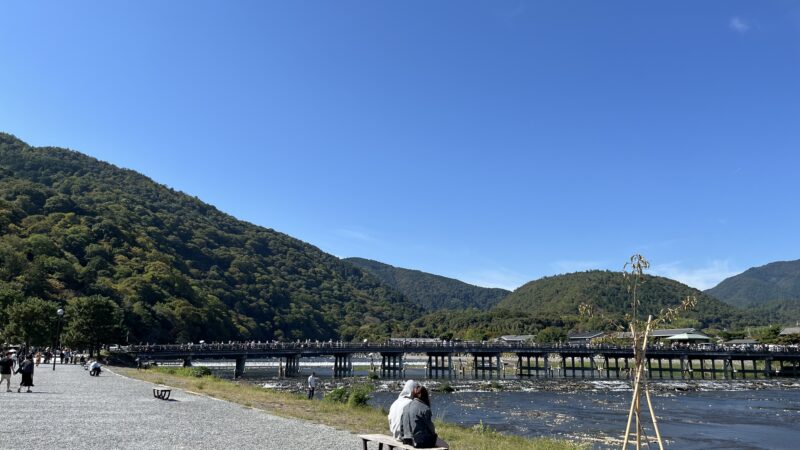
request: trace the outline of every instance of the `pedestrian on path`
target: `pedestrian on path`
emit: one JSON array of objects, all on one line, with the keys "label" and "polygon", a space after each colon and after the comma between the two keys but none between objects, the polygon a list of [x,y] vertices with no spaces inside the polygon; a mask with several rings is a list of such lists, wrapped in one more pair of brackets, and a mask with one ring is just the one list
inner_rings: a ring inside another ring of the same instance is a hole
[{"label": "pedestrian on path", "polygon": [[22,374],[22,379],[20,385],[17,392],[21,392],[22,387],[27,387],[27,393],[33,392],[29,389],[34,386],[33,383],[34,363],[33,360],[32,355],[28,354],[26,358],[20,365],[20,366],[16,372]]},{"label": "pedestrian on path", "polygon": [[12,375],[12,368],[14,364],[14,360],[12,358],[12,352],[7,352],[4,357],[0,359],[0,386],[4,380],[7,386],[6,392],[13,392],[10,388],[10,383]]},{"label": "pedestrian on path", "polygon": [[316,381],[315,374],[313,371],[310,376],[308,378],[308,398],[309,400],[313,399],[315,391],[316,385]]}]

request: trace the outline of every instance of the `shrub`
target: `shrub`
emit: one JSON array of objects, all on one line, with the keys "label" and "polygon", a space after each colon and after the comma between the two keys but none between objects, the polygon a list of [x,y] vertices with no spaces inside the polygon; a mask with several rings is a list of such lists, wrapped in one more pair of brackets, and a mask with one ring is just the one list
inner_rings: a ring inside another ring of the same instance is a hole
[{"label": "shrub", "polygon": [[348,390],[344,387],[337,387],[329,392],[324,396],[324,400],[329,402],[336,403],[347,403],[349,395]]},{"label": "shrub", "polygon": [[455,390],[452,386],[448,381],[445,381],[441,383],[434,389],[434,391],[444,393],[451,393],[455,391]]},{"label": "shrub", "polygon": [[363,384],[362,385],[356,386],[352,388],[348,401],[348,405],[352,407],[362,407],[368,405],[368,401],[373,390],[372,385]]},{"label": "shrub", "polygon": [[373,387],[367,384],[362,384],[350,387],[338,387],[332,390],[325,395],[324,400],[329,402],[346,404],[352,407],[356,407],[367,406]]},{"label": "shrub", "polygon": [[211,376],[212,372],[210,368],[202,366],[197,366],[199,367],[192,367],[190,370],[192,376],[197,377]]}]

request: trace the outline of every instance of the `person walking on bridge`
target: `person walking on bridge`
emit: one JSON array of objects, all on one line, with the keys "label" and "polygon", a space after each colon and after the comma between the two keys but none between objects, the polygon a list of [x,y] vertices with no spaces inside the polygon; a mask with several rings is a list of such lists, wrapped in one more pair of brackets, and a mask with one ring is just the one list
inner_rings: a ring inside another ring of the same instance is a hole
[{"label": "person walking on bridge", "polygon": [[307,381],[308,385],[308,398],[309,400],[313,399],[317,382],[315,376],[315,372],[312,372]]}]

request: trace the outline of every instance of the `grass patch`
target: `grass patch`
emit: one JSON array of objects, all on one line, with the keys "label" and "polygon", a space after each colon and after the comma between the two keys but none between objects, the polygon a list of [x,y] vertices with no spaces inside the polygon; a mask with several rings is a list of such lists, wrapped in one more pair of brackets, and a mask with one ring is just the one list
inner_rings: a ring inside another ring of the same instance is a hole
[{"label": "grass patch", "polygon": [[[309,401],[302,395],[275,391],[248,384],[225,380],[210,376],[199,378],[181,368],[160,368],[148,371],[140,371],[124,368],[113,368],[116,372],[129,377],[191,391],[202,391],[206,395],[263,410],[278,416],[301,419],[324,424],[340,429],[362,434],[388,433],[388,423],[385,412],[374,408],[351,405],[350,400],[357,386],[352,389],[345,402],[337,401]],[[438,434],[450,443],[451,448],[458,450],[563,450],[589,448],[564,441],[549,439],[530,439],[500,434],[483,425],[471,429],[441,422],[437,420],[436,425]],[[329,397],[333,391],[328,391],[324,396]]]}]

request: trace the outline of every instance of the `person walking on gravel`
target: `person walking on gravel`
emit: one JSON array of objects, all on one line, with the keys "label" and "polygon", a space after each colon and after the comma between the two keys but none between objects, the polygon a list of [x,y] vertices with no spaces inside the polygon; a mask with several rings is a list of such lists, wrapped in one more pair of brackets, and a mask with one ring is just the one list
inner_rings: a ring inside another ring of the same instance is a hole
[{"label": "person walking on gravel", "polygon": [[20,385],[17,392],[21,392],[22,387],[27,387],[27,393],[33,392],[29,389],[34,386],[33,383],[34,363],[33,360],[32,355],[28,354],[26,358],[20,365],[20,366],[16,372],[22,374],[22,379]]},{"label": "person walking on gravel", "polygon": [[10,384],[12,373],[12,368],[14,364],[14,360],[12,358],[12,352],[7,352],[4,357],[0,359],[0,386],[4,380],[7,387],[6,392],[13,392],[10,388]]}]

